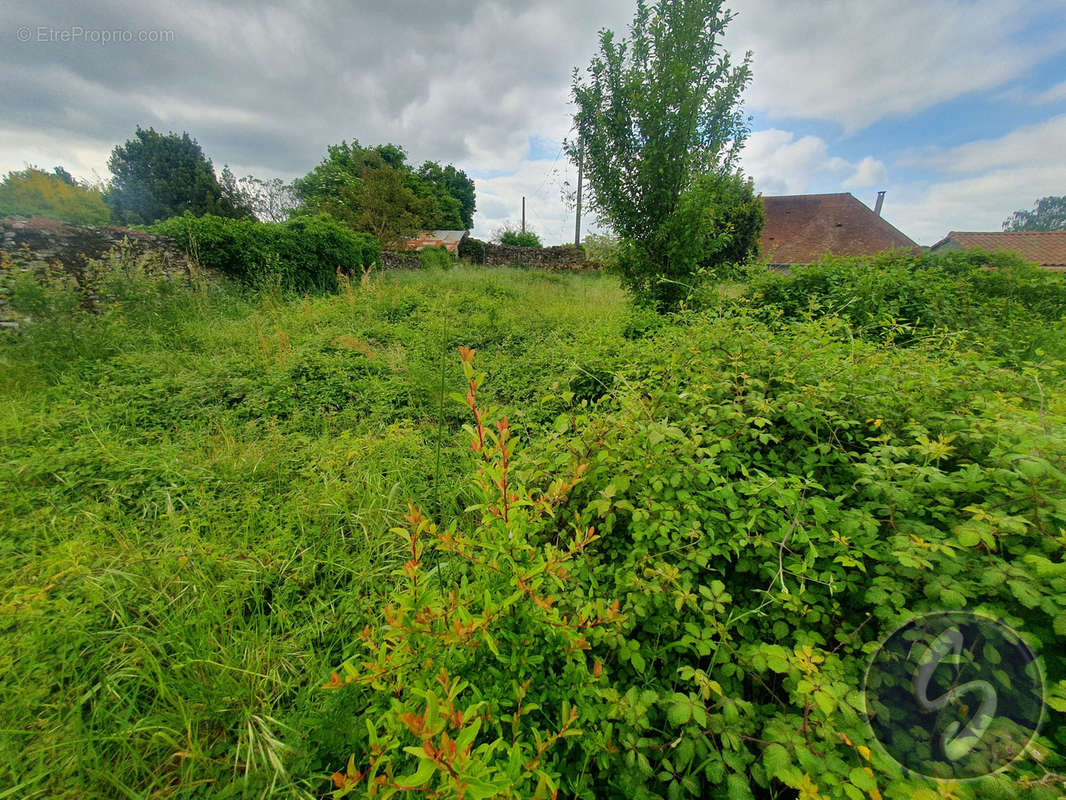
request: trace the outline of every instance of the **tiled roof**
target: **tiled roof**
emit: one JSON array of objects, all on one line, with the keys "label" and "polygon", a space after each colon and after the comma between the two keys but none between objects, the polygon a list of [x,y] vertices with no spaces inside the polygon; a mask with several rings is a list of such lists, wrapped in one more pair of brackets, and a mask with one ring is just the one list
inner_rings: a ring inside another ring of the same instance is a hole
[{"label": "tiled roof", "polygon": [[801,264],[812,263],[828,253],[843,256],[863,256],[894,248],[918,248],[917,244],[849,193],[763,197],[767,220],[760,241],[763,259],[773,264]]},{"label": "tiled roof", "polygon": [[966,250],[978,248],[989,251],[1016,253],[1025,260],[1042,266],[1057,267],[1066,267],[1066,231],[1036,232],[957,232],[953,231],[944,239],[932,246],[931,250],[952,249],[952,245]]},{"label": "tiled roof", "polygon": [[404,250],[419,250],[429,247],[445,246],[453,254],[457,252],[458,245],[466,231],[433,230],[420,232],[416,237],[406,240],[404,244]]}]

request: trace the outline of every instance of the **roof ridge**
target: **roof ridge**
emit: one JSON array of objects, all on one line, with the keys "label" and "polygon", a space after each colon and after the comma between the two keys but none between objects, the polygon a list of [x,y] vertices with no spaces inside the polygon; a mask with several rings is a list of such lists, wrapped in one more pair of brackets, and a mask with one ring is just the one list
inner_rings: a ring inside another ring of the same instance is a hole
[{"label": "roof ridge", "polygon": [[782,199],[803,198],[826,197],[850,196],[855,199],[851,192],[837,192],[835,193],[801,194],[779,195],[762,195],[763,199]]},{"label": "roof ridge", "polygon": [[1013,236],[1026,235],[1066,234],[1066,229],[1062,230],[1046,231],[950,231],[948,235],[994,235],[998,236],[1003,235],[1009,235]]}]

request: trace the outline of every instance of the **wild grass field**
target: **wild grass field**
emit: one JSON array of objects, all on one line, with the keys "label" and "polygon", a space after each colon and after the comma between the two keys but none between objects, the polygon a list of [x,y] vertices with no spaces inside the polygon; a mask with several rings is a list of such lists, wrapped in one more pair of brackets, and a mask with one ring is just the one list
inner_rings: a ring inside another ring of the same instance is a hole
[{"label": "wild grass field", "polygon": [[132,287],[105,316],[55,320],[2,348],[0,501],[3,623],[0,779],[13,797],[170,796],[242,796],[256,788],[312,787],[309,771],[285,777],[292,749],[306,750],[307,715],[320,701],[320,686],[345,655],[349,636],[380,611],[400,544],[389,531],[411,501],[451,517],[463,509],[470,450],[457,430],[461,407],[441,395],[462,388],[457,346],[477,346],[492,369],[498,397],[536,425],[551,417],[544,396],[561,391],[587,352],[601,352],[621,331],[626,310],[615,282],[597,275],[564,277],[517,271],[463,271],[445,274],[402,274],[346,295],[284,300],[215,288],[192,292]]},{"label": "wild grass field", "polygon": [[[906,285],[906,301],[942,309],[936,324],[910,324],[891,297],[861,319],[833,296],[845,280],[774,278],[712,290],[702,309],[668,317],[632,309],[611,276],[460,267],[449,271],[400,272],[326,296],[283,296],[210,283],[191,286],[117,278],[96,313],[71,312],[49,288],[22,285],[20,301],[36,318],[0,343],[0,798],[317,797],[345,784],[330,774],[381,756],[368,742],[368,725],[426,701],[403,694],[417,677],[324,689],[344,661],[358,664],[361,632],[387,627],[385,609],[400,593],[409,503],[444,525],[560,548],[566,532],[593,523],[599,539],[537,607],[595,597],[618,600],[625,619],[554,659],[549,627],[497,630],[502,656],[482,647],[418,650],[470,682],[485,740],[506,739],[503,757],[482,750],[470,783],[423,783],[425,796],[529,796],[556,787],[560,797],[1058,797],[1066,734],[1052,717],[1038,740],[1039,754],[982,785],[959,783],[940,795],[869,749],[856,692],[871,645],[907,615],[941,607],[983,609],[1022,630],[1041,661],[1054,709],[1066,707],[1061,635],[1066,634],[1066,401],[1061,350],[1061,282],[1036,295],[941,280],[935,302],[921,299],[922,278]],[[513,477],[535,493],[579,464],[582,477],[550,516],[505,534],[478,507],[478,453],[471,450],[460,347],[476,349],[479,402],[494,405],[519,440]],[[559,696],[579,709],[582,735],[557,740],[530,772],[502,765],[523,741],[512,687],[557,683],[524,712],[538,731],[554,730]],[[994,306],[1009,342],[950,313],[953,291],[969,293],[969,320]],[[378,765],[380,797],[417,759],[398,750]],[[480,586],[472,570],[451,591]],[[398,749],[411,734],[401,727],[389,733]]]}]

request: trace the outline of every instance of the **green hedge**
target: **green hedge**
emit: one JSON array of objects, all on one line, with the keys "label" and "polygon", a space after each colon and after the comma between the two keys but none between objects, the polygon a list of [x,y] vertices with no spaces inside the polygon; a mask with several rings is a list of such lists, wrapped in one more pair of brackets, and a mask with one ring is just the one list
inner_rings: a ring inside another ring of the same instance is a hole
[{"label": "green hedge", "polygon": [[263,223],[254,221],[230,219],[209,215],[198,217],[188,215],[170,219],[153,226],[152,231],[172,237],[196,257],[203,266],[219,270],[245,284],[257,286],[277,283],[283,288],[298,291],[334,291],[337,287],[337,271],[356,272],[375,263],[380,256],[380,246],[373,237],[355,232],[325,215],[295,218],[282,223]]},{"label": "green hedge", "polygon": [[[1032,753],[997,775],[935,795],[928,779],[906,771],[882,750],[865,722],[864,676],[873,651],[899,625],[927,612],[964,609],[1005,622],[1022,633],[1045,675],[1049,708],[1066,710],[1066,567],[1063,562],[1066,524],[1066,411],[1050,374],[994,368],[979,354],[954,358],[857,338],[839,316],[772,326],[748,316],[706,313],[627,345],[610,393],[559,416],[551,432],[516,446],[508,421],[477,406],[480,391],[491,393],[492,377],[474,371],[474,351],[463,351],[473,451],[485,460],[478,482],[480,518],[439,527],[414,510],[406,516],[408,560],[396,575],[383,623],[354,635],[330,686],[336,690],[310,735],[334,753],[336,797],[362,797],[379,774],[385,791],[425,787],[428,796],[578,798],[799,800],[975,800],[987,798],[1053,800],[1061,796],[1062,750],[1066,735],[1060,716],[1049,715]],[[983,647],[980,658],[999,665],[1001,653]],[[902,730],[920,748],[925,733]]]},{"label": "green hedge", "polygon": [[1062,357],[1066,314],[1066,281],[1063,276],[1031,266],[1012,254],[975,251],[915,255],[892,250],[870,258],[828,258],[811,265],[793,267],[788,275],[764,270],[749,276],[748,290],[739,302],[791,319],[836,314],[847,320],[861,337],[901,342],[918,341],[939,333],[956,339],[959,345],[988,352],[1009,365],[1039,357],[1041,351]]}]

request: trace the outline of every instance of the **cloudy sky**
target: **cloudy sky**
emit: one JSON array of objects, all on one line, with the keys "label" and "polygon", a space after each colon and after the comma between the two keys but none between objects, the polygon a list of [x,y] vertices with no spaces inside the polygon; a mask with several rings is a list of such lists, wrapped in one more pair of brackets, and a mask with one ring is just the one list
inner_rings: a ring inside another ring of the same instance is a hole
[{"label": "cloudy sky", "polygon": [[[107,179],[107,154],[139,125],[193,134],[219,170],[226,163],[240,175],[296,177],[320,162],[327,145],[344,139],[402,144],[416,164],[428,158],[461,166],[477,182],[478,235],[520,218],[522,195],[527,196],[527,220],[548,244],[573,239],[573,217],[563,198],[576,173],[560,150],[570,126],[569,85],[572,68],[589,63],[599,28],[625,29],[634,12],[633,0],[538,1],[501,0],[216,2],[99,2],[79,4],[39,1],[0,5],[0,171],[63,164],[78,177]],[[930,245],[951,230],[997,230],[1009,214],[1048,194],[1066,195],[1066,4],[1059,0],[737,0],[725,43],[732,52],[753,51],[754,80],[745,100],[754,128],[744,153],[744,165],[764,195],[850,191],[871,206],[879,188],[888,191],[885,216],[914,239]]]}]

